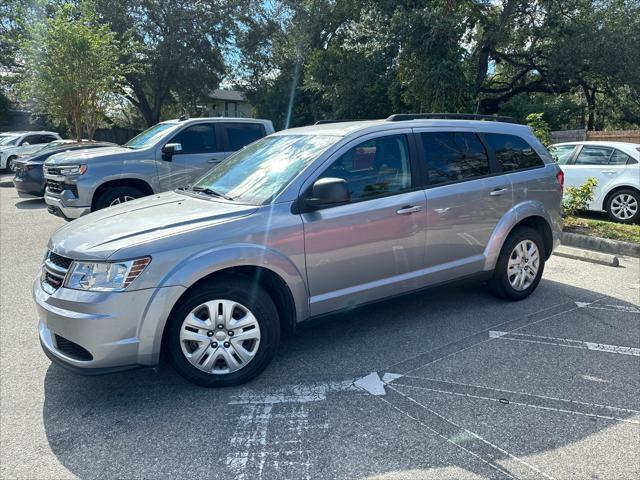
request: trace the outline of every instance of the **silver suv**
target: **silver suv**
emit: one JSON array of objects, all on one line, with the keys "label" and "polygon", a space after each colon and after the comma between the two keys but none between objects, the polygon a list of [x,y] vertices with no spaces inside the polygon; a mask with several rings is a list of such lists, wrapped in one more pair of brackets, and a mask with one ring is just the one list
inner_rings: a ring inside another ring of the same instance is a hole
[{"label": "silver suv", "polygon": [[50,157],[45,163],[44,172],[47,183],[45,198],[50,213],[69,219],[77,218],[90,212],[152,194],[187,186],[232,153],[250,143],[274,132],[272,121],[243,118],[195,118],[195,119],[163,121],[141,133],[122,147],[106,148],[96,150],[69,152]]},{"label": "silver suv", "polygon": [[61,227],[51,238],[42,270],[32,287],[40,318],[39,331],[43,350],[52,360],[79,373],[92,374],[158,364],[161,352],[165,352],[182,376],[204,386],[220,386],[242,383],[258,375],[274,357],[281,334],[307,319],[472,275],[483,275],[500,298],[519,301],[531,294],[540,281],[546,260],[560,240],[563,173],[528,127],[510,123],[443,119],[431,120],[409,115],[394,115],[385,120],[326,124],[282,131],[260,140],[234,154],[196,182],[191,189],[164,193],[102,210]]}]

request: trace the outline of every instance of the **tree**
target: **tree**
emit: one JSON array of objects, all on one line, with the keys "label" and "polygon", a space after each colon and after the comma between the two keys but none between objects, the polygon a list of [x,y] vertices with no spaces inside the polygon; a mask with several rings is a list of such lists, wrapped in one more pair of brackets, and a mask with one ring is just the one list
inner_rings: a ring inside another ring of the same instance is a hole
[{"label": "tree", "polygon": [[123,44],[119,61],[131,67],[124,75],[127,83],[127,99],[138,108],[148,126],[154,125],[161,119],[163,108],[167,102],[177,102],[183,110],[193,112],[210,91],[217,88],[225,72],[223,53],[230,41],[238,6],[235,1],[151,0],[95,0],[100,19],[117,33]]},{"label": "tree", "polygon": [[534,134],[540,141],[543,145],[548,146],[552,143],[551,138],[551,133],[549,125],[544,119],[544,113],[531,113],[526,117],[527,125],[532,129]]},{"label": "tree", "polygon": [[119,79],[118,45],[112,32],[104,25],[97,25],[90,3],[83,3],[79,6],[64,5],[51,17],[35,24],[31,28],[30,37],[23,49],[26,71],[22,86],[27,97],[35,101],[39,109],[46,112],[52,117],[68,124],[76,140],[81,141],[85,130],[90,141],[105,109],[108,97],[118,89]]}]

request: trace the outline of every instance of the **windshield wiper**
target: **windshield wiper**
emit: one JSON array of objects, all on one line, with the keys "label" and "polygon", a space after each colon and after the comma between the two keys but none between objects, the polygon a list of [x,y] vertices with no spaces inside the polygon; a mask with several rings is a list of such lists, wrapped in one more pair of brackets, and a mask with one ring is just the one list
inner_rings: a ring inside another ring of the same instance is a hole
[{"label": "windshield wiper", "polygon": [[196,192],[200,192],[204,193],[208,195],[222,198],[226,200],[233,201],[233,198],[223,193],[219,192],[216,191],[210,188],[200,187],[191,187],[190,190]]}]

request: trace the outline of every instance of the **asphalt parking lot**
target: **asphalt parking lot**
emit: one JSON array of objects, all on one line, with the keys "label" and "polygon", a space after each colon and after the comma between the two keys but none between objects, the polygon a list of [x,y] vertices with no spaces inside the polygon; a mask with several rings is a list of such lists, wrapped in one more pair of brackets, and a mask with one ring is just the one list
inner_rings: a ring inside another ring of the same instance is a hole
[{"label": "asphalt parking lot", "polygon": [[18,199],[7,174],[0,176],[0,403],[0,475],[1,479],[124,478],[315,479],[319,478],[454,479],[489,478],[639,478],[640,472],[640,264],[638,259],[623,258],[618,269],[552,256],[538,290],[528,300],[510,304],[495,299],[476,281],[443,287],[345,313],[305,325],[281,347],[277,358],[262,376],[246,386],[217,390],[202,389],[184,381],[168,367],[100,377],[77,377],[51,364],[40,349],[30,287],[44,254],[49,235],[64,221],[49,215],[40,200]]}]

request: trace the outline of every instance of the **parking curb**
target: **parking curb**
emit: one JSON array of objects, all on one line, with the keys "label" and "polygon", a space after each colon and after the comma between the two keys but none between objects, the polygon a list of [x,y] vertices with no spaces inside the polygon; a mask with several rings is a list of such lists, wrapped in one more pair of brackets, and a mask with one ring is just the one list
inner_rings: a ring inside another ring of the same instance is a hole
[{"label": "parking curb", "polygon": [[636,257],[640,257],[640,244],[615,240],[606,239],[597,237],[567,232],[563,232],[561,241],[562,245],[617,255],[624,255]]},{"label": "parking curb", "polygon": [[567,258],[613,267],[619,267],[619,260],[617,256],[611,254],[571,247],[562,245],[557,248],[553,253],[555,255]]}]

